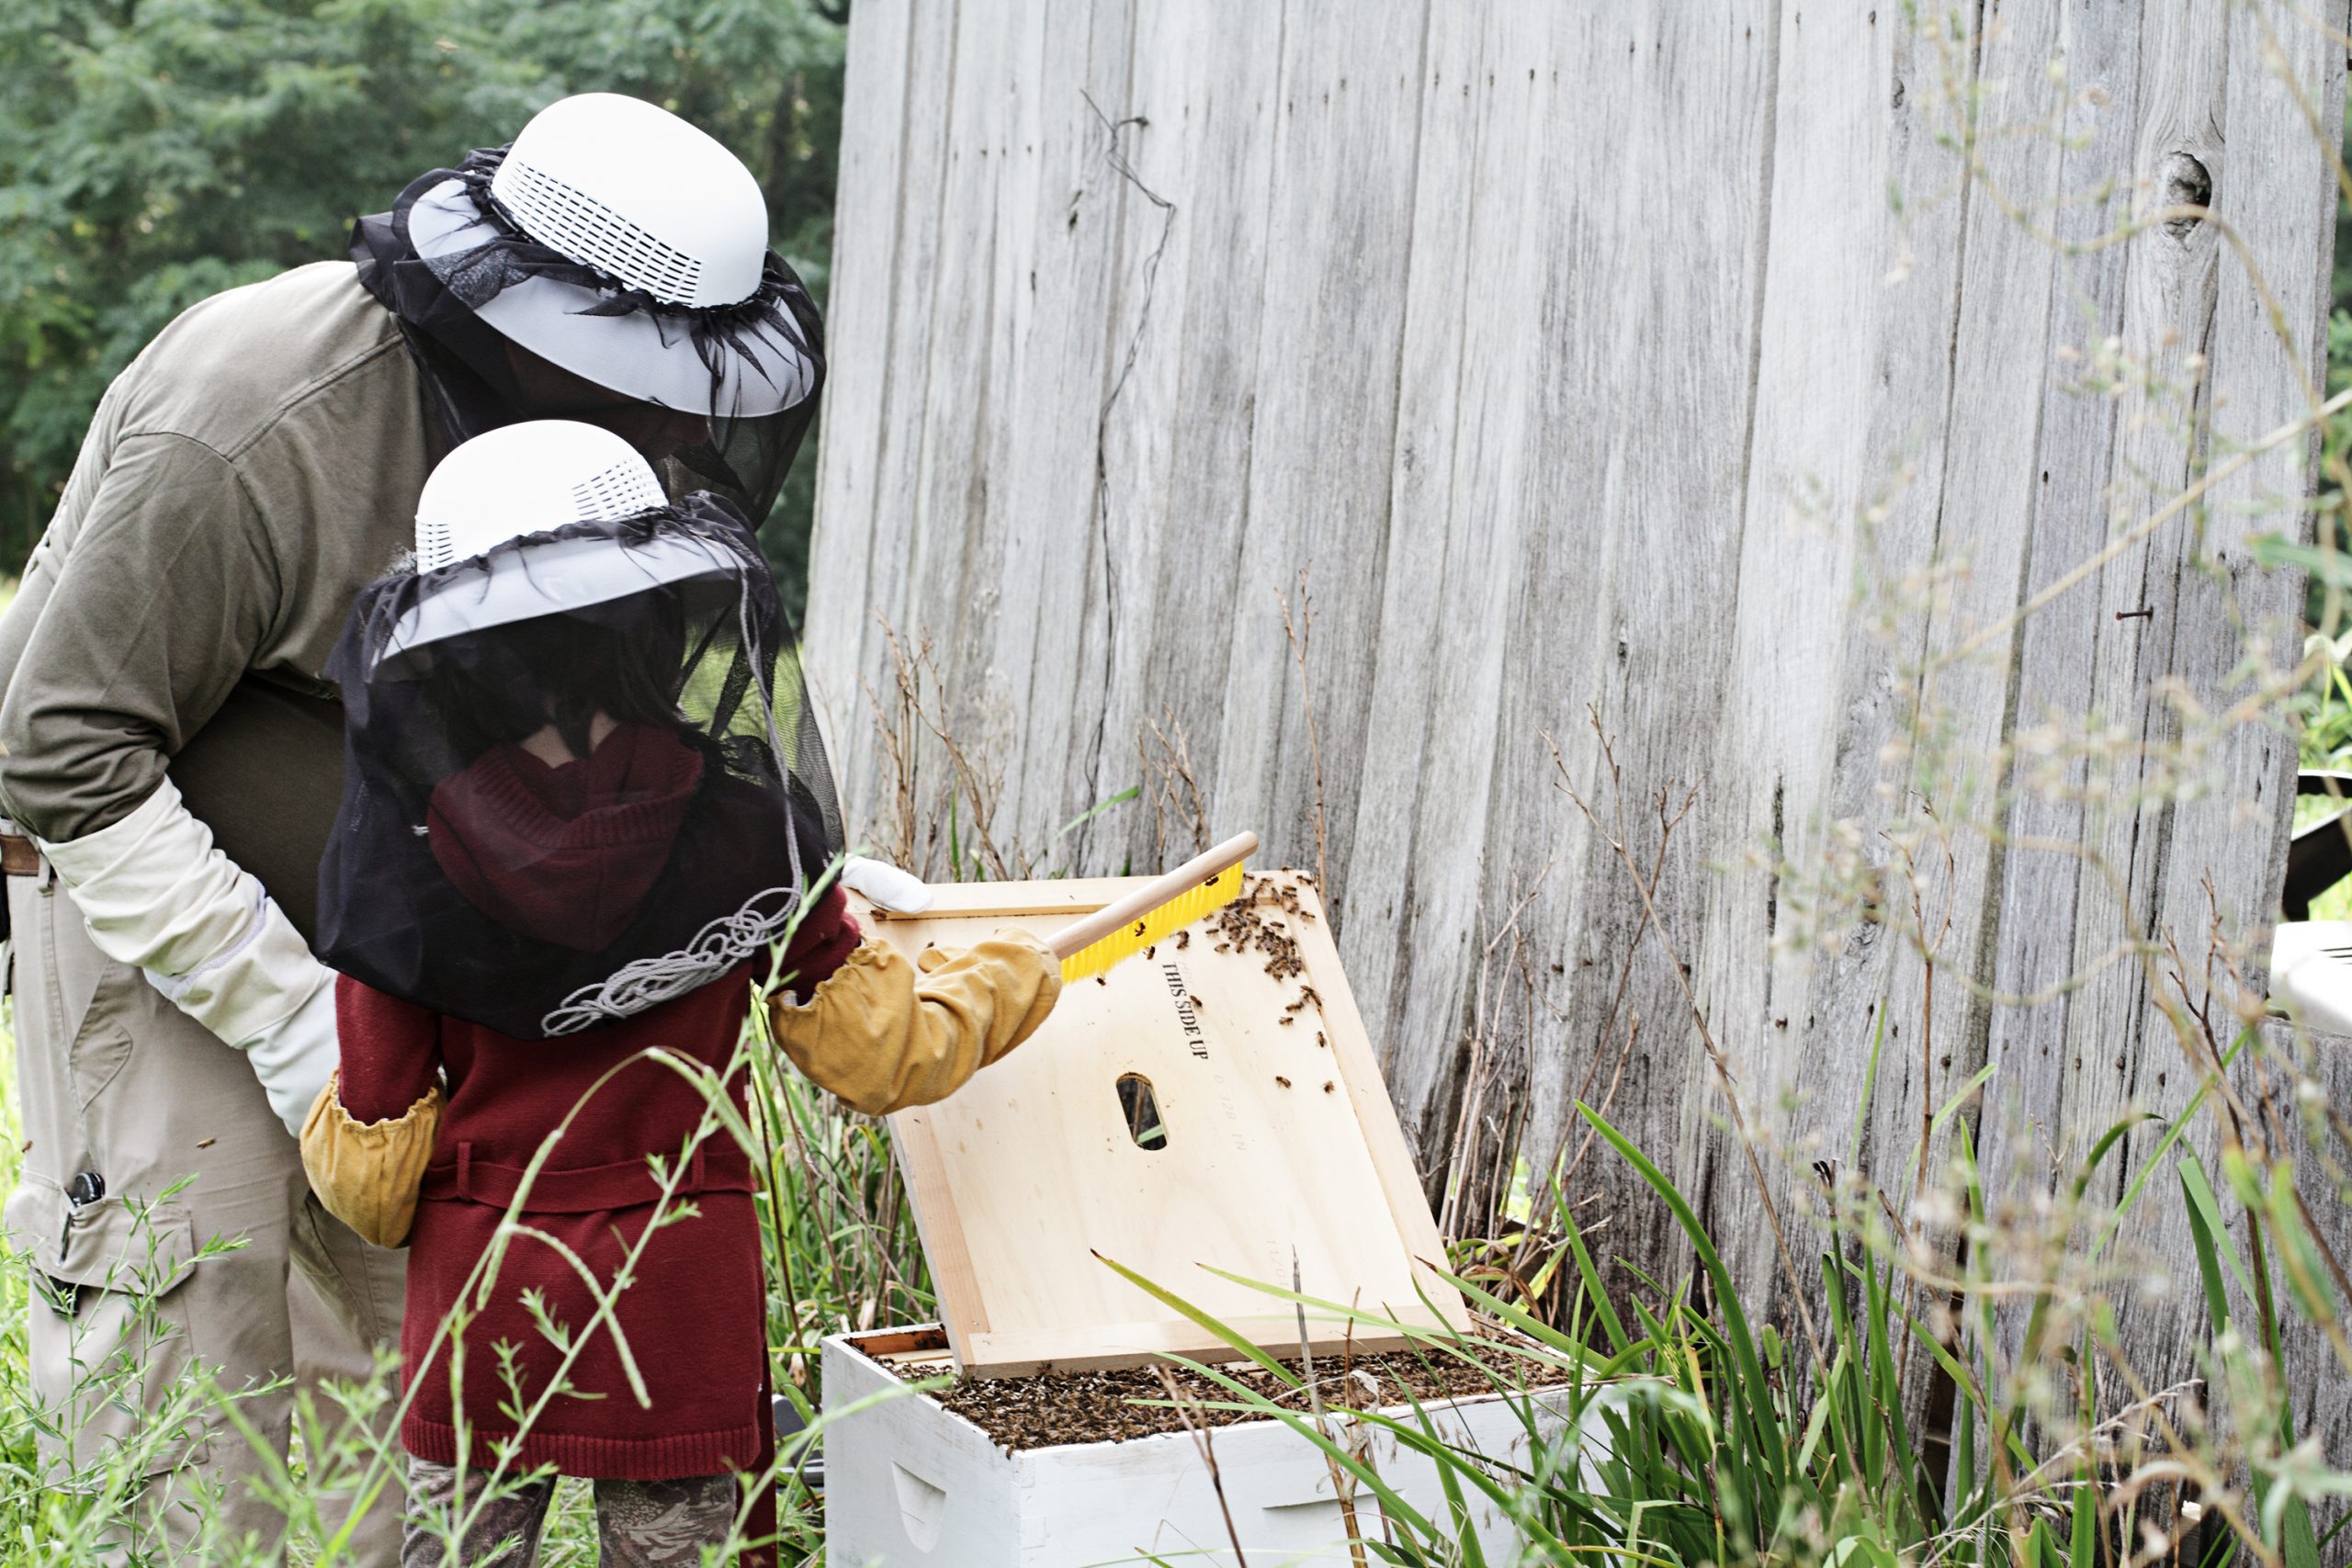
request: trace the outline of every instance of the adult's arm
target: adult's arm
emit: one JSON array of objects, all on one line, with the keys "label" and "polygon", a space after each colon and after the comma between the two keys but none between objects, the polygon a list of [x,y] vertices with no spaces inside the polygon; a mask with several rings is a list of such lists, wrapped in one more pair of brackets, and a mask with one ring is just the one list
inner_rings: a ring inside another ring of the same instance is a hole
[{"label": "adult's arm", "polygon": [[182,435],[134,434],[119,438],[71,536],[51,550],[45,595],[0,705],[0,800],[71,888],[96,944],[112,958],[141,967],[183,1010],[250,1056],[275,1111],[297,1131],[334,1062],[333,979],[258,882],[223,855],[164,776],[168,759],[213,714],[272,635],[278,600],[278,575],[258,514],[233,466],[214,450]]},{"label": "adult's arm", "polygon": [[128,817],[163,781],[168,760],[213,716],[270,637],[277,613],[278,574],[262,523],[234,467],[208,446],[175,434],[119,437],[69,538],[42,547],[46,592],[0,708],[0,797],[22,829],[45,841],[70,842]]}]

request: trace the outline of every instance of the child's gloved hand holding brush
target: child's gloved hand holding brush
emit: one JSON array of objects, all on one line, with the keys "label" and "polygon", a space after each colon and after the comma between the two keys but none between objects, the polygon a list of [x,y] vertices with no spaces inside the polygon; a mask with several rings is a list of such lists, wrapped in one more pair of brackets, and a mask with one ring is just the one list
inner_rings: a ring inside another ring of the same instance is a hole
[{"label": "child's gloved hand holding brush", "polygon": [[978,1071],[1001,1058],[1035,1032],[1052,1010],[1062,987],[1059,962],[1044,941],[1010,927],[965,951],[926,949],[913,964],[888,945],[869,939],[816,988],[804,1006],[781,993],[769,1003],[769,1021],[777,1044],[804,1074],[861,1112],[878,1115],[945,1099]]},{"label": "child's gloved hand holding brush", "polygon": [[799,1070],[863,1112],[881,1114],[944,1099],[971,1077],[1028,1038],[1050,1012],[1064,983],[1095,975],[1230,901],[1241,892],[1243,862],[1258,846],[1254,833],[1238,834],[1044,941],[1012,927],[963,952],[926,949],[912,968],[897,952],[869,939],[800,1006],[781,995],[770,1003],[770,1021],[776,1040]]}]

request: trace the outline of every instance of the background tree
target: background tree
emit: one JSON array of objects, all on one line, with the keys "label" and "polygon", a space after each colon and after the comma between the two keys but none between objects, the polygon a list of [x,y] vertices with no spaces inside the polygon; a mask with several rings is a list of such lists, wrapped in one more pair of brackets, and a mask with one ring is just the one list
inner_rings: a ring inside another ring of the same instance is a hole
[{"label": "background tree", "polygon": [[[383,209],[414,175],[510,137],[537,107],[571,92],[612,89],[662,104],[707,130],[747,160],[770,199],[772,241],[824,301],[842,80],[841,28],[797,0],[13,0],[0,10],[0,572],[15,574],[49,519],[96,402],[113,376],[176,313],[203,297],[317,259],[344,255],[353,217]],[[805,578],[814,442],[763,533],[795,612]]]}]

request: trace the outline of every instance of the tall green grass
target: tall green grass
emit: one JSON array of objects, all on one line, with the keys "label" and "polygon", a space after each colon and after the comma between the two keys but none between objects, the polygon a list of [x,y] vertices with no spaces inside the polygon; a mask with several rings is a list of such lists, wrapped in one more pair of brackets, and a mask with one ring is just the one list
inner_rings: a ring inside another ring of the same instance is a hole
[{"label": "tall green grass", "polygon": [[[1900,1238],[1859,1224],[1833,1224],[1816,1258],[1826,1317],[1819,1356],[1754,1317],[1695,1209],[1647,1154],[1587,1106],[1579,1112],[1679,1225],[1694,1261],[1690,1279],[1659,1282],[1599,1256],[1572,1226],[1560,1240],[1562,1303],[1542,1315],[1463,1275],[1450,1275],[1486,1319],[1471,1336],[1380,1319],[1373,1326],[1414,1340],[1416,1355],[1478,1367],[1527,1436],[1524,1458],[1467,1449],[1441,1412],[1367,1401],[1343,1378],[1319,1390],[1328,1420],[1306,1414],[1294,1371],[1280,1393],[1195,1363],[1229,1398],[1214,1404],[1285,1424],[1319,1449],[1356,1501],[1364,1561],[1430,1568],[1484,1568],[1493,1560],[1474,1524],[1480,1513],[1511,1521],[1526,1540],[1524,1563],[1931,1565],[1976,1568],[2094,1568],[2127,1563],[2310,1568],[2346,1562],[2344,1505],[2352,1483],[2293,1427],[2276,1318],[2252,1335],[2233,1326],[2225,1275],[2248,1297],[2271,1300],[2233,1235],[2301,1259],[2283,1270],[2308,1321],[2328,1325],[2350,1306],[2329,1278],[2285,1189],[2258,1182],[2243,1158],[2218,1190],[2195,1157],[2165,1138],[2098,1226],[2096,1253],[2140,1203],[2182,1202],[2194,1228],[2214,1338],[2206,1423],[2190,1419],[2191,1401],[2140,1398],[2103,1409],[2089,1367],[2120,1362],[2108,1304],[2033,1295],[2021,1342],[2007,1348],[1996,1309],[2015,1283],[1972,1266],[1959,1314],[1924,1314]],[[1372,1432],[1436,1464],[1441,1497],[1408,1500],[1373,1460]],[[1979,1258],[1997,1255],[2001,1245],[1964,1146],[1952,1173],[1970,1207],[1964,1224]],[[1917,1347],[1953,1394],[1950,1416],[1923,1428]],[[1306,1314],[1335,1321],[1351,1314],[1338,1304],[1250,1280]],[[2072,1173],[2075,1197],[2119,1140],[2110,1134]],[[2223,1437],[2232,1400],[2241,1424],[2265,1412],[2270,1430]],[[2336,1518],[2324,1534],[2313,1529],[2314,1505]]]}]

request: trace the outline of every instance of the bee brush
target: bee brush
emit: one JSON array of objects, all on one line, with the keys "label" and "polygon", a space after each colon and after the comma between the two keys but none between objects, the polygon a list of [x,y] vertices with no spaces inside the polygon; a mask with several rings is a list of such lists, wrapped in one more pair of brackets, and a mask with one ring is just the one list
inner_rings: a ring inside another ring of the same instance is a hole
[{"label": "bee brush", "polygon": [[1240,892],[1245,859],[1259,847],[1255,833],[1243,831],[1106,906],[1066,926],[1048,940],[1048,946],[1059,960],[1066,985],[1107,970],[1126,957],[1202,919],[1232,901]]}]

